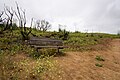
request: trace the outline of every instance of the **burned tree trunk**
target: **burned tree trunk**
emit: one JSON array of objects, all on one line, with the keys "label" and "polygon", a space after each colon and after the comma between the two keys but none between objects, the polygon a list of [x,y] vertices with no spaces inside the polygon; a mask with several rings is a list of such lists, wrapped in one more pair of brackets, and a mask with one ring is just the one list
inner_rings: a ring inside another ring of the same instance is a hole
[{"label": "burned tree trunk", "polygon": [[23,12],[22,8],[20,11],[20,9],[17,3],[16,2],[17,8],[17,12],[15,12],[16,15],[18,19],[19,23],[20,30],[22,37],[23,40],[28,40],[29,38],[29,34],[31,33],[32,29],[31,28],[33,20],[32,18],[31,20],[31,24],[30,28],[26,28],[26,18],[25,9]]},{"label": "burned tree trunk", "polygon": [[4,20],[6,20],[6,24],[4,30],[4,31],[7,30],[12,30],[13,21],[14,11],[12,8],[11,6],[11,8],[6,6],[4,8],[4,13],[6,14],[7,18]]}]

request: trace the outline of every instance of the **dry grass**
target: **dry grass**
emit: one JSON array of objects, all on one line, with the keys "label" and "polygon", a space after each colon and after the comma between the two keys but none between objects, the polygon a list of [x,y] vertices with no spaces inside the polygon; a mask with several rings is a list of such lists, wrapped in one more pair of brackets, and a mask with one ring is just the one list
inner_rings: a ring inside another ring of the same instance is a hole
[{"label": "dry grass", "polygon": [[[120,57],[119,59],[120,53],[120,40],[118,39],[114,39],[116,40],[111,41],[109,47],[111,47],[106,50],[92,51],[87,52],[89,51],[83,52],[66,52],[67,56],[63,57],[57,58],[56,59],[62,67],[64,72],[65,73],[64,78],[63,80],[119,80],[120,78]],[[104,61],[99,61],[94,58],[99,55],[104,57]],[[101,65],[103,66],[99,67],[94,64],[103,64]]]}]

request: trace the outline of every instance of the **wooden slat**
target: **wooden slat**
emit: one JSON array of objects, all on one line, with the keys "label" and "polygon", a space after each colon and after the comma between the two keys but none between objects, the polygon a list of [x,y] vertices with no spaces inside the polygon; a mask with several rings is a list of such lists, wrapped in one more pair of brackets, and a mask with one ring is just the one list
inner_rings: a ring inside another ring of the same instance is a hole
[{"label": "wooden slat", "polygon": [[31,46],[32,47],[37,48],[35,49],[48,48],[57,48],[59,51],[59,49],[68,48],[65,46],[63,46],[63,41],[61,40],[52,39],[48,38],[39,38],[33,37],[35,38],[31,38],[28,42]]},{"label": "wooden slat", "polygon": [[54,46],[58,46],[56,45],[61,46],[63,45],[63,42],[59,40],[43,40],[39,39],[41,40],[29,40],[29,44],[31,45],[35,45],[48,46],[46,45],[51,46],[49,45]]},{"label": "wooden slat", "polygon": [[33,46],[36,48],[68,48],[65,46]]}]

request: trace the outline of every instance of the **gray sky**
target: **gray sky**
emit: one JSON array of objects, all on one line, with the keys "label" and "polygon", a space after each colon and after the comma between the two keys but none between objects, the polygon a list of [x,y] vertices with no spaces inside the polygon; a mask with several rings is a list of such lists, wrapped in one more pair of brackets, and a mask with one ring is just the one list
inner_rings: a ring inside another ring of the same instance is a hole
[{"label": "gray sky", "polygon": [[9,6],[15,7],[15,1],[17,1],[19,5],[20,6],[24,9],[26,9],[26,11],[28,23],[30,23],[30,19],[33,17],[35,19],[45,19],[49,21],[53,26],[52,25],[52,30],[57,30],[58,28],[58,24],[66,25],[67,26],[66,29],[72,31],[76,31],[74,30],[81,31],[87,31],[85,30],[91,31],[95,31],[111,33],[117,33],[118,30],[120,30],[120,0],[0,0],[0,10],[2,10],[4,5],[4,3],[8,6]]}]

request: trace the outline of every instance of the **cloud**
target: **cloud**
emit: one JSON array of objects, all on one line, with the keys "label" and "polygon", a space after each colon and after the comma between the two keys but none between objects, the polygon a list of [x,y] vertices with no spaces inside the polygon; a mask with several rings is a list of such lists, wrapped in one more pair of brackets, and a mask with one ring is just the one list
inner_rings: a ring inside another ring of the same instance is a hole
[{"label": "cloud", "polygon": [[17,1],[22,8],[25,9],[26,9],[26,11],[28,22],[29,23],[30,18],[34,17],[36,19],[45,19],[51,22],[53,25],[52,29],[55,30],[59,29],[58,28],[58,24],[68,25],[67,29],[73,31],[78,30],[83,31],[87,29],[91,31],[94,30],[94,31],[98,31],[112,33],[117,33],[118,29],[120,29],[120,0],[0,0],[0,9],[3,8],[4,3],[9,6],[13,6],[15,9],[15,1]]}]

